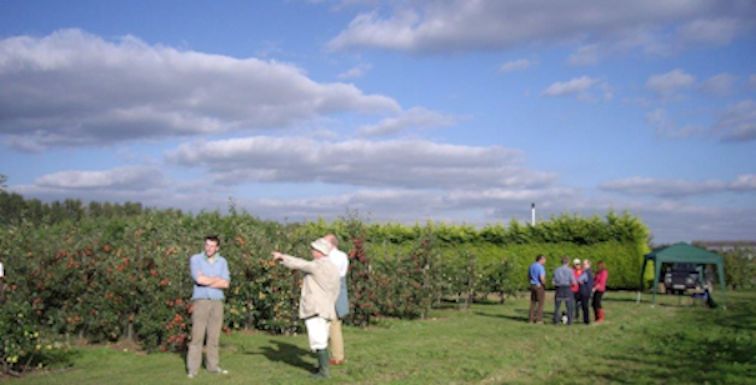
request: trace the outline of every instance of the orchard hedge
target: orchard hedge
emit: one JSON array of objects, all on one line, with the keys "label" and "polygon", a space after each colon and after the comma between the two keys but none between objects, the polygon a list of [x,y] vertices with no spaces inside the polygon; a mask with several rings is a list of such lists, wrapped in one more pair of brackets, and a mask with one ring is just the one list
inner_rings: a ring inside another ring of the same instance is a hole
[{"label": "orchard hedge", "polygon": [[[349,252],[351,265],[350,276],[351,324],[368,325],[375,316],[424,317],[432,306],[448,299],[468,302],[488,293],[508,294],[526,287],[525,271],[536,255],[547,254],[549,273],[557,266],[560,255],[606,261],[610,272],[610,288],[630,288],[637,284],[637,277],[648,236],[647,228],[633,215],[609,213],[605,218],[564,215],[531,227],[516,223],[481,228],[430,223],[425,225],[367,224],[353,217],[328,223],[323,221],[300,224],[280,224],[233,211],[227,215],[216,213],[185,214],[175,210],[159,211],[134,208],[129,215],[96,215],[84,209],[74,218],[35,221],[21,219],[0,227],[0,259],[5,267],[6,277],[0,316],[0,332],[3,336],[0,357],[5,371],[20,371],[56,357],[59,340],[75,337],[97,342],[130,338],[147,350],[182,350],[189,337],[191,283],[188,272],[188,257],[201,251],[204,235],[217,234],[222,238],[221,253],[230,263],[232,280],[225,307],[225,330],[251,328],[277,333],[295,333],[303,331],[297,316],[300,275],[275,265],[269,257],[273,250],[306,257],[310,240],[334,231],[342,240],[341,248]],[[45,219],[44,206],[39,215]]]}]

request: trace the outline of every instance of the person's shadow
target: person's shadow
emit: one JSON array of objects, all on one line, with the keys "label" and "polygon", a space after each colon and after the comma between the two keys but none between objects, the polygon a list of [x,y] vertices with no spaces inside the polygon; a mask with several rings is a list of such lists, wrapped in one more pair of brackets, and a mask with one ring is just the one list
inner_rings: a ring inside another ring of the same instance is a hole
[{"label": "person's shadow", "polygon": [[283,342],[271,340],[269,345],[261,348],[260,352],[246,352],[244,353],[253,355],[260,354],[265,356],[269,360],[283,362],[295,367],[300,368],[308,372],[311,372],[315,369],[313,365],[303,360],[303,357],[309,356],[310,352],[295,345]]}]

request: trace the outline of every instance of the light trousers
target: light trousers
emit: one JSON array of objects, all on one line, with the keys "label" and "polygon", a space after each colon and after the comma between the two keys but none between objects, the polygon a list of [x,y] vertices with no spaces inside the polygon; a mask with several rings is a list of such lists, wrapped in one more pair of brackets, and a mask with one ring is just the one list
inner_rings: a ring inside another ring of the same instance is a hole
[{"label": "light trousers", "polygon": [[344,346],[342,332],[342,323],[340,319],[335,319],[330,322],[330,354],[332,359],[338,361],[344,361]]},{"label": "light trousers", "polygon": [[205,366],[207,370],[214,371],[218,369],[219,357],[218,349],[220,334],[223,322],[223,301],[215,300],[195,300],[193,303],[191,340],[187,355],[187,367],[188,373],[196,374],[201,364],[203,346],[206,338],[206,357]]},{"label": "light trousers", "polygon": [[328,347],[329,330],[329,321],[321,317],[316,316],[305,320],[306,329],[307,329],[309,343],[311,350],[315,351],[325,349]]}]

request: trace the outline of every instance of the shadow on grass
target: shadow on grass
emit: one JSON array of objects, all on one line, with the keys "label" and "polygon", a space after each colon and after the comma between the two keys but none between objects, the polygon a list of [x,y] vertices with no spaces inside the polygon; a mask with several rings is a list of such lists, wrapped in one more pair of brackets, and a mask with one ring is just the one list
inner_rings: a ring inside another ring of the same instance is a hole
[{"label": "shadow on grass", "polygon": [[259,352],[246,352],[243,354],[256,355],[260,354],[264,356],[270,361],[279,362],[283,362],[294,367],[310,372],[315,369],[313,365],[303,360],[303,357],[310,356],[310,352],[295,345],[288,343],[272,340],[271,340],[268,346],[263,346]]},{"label": "shadow on grass", "polygon": [[680,313],[668,327],[643,334],[645,341],[635,346],[625,346],[606,356],[606,367],[590,369],[592,377],[602,379],[606,382],[627,384],[642,383],[686,384],[708,383],[713,384],[745,384],[752,383],[753,374],[756,370],[756,342],[753,335],[754,325],[756,318],[756,309],[751,304],[752,298],[742,297],[733,300],[732,308],[722,309],[695,308]]},{"label": "shadow on grass", "polygon": [[477,311],[473,314],[481,316],[494,318],[505,319],[526,323],[530,320],[528,316],[513,315],[503,314],[494,314],[483,312]]},{"label": "shadow on grass", "polygon": [[[622,297],[618,298],[609,296],[606,296],[602,298],[602,302],[630,302],[634,303],[637,302],[636,298],[632,298]],[[647,302],[645,299],[640,302],[643,303]]]}]

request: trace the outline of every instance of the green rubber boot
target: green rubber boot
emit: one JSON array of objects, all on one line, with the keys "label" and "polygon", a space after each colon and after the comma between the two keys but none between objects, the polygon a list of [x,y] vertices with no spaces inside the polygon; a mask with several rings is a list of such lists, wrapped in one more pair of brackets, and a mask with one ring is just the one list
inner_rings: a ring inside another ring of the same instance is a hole
[{"label": "green rubber boot", "polygon": [[329,353],[327,349],[316,350],[319,366],[318,371],[312,375],[315,378],[321,379],[329,377]]}]

